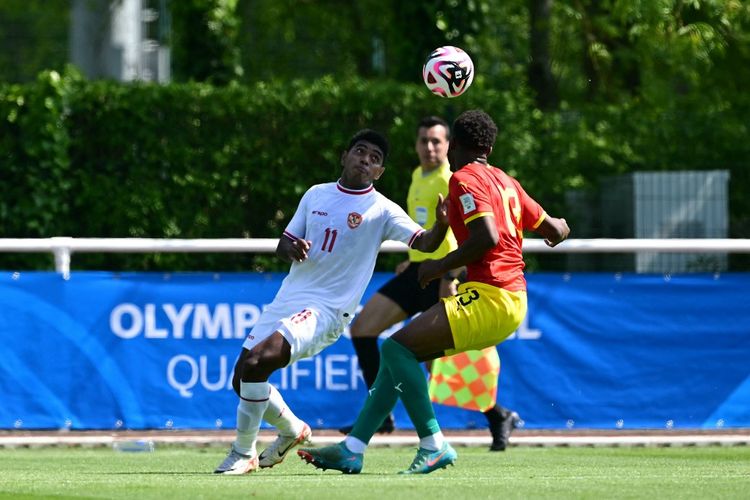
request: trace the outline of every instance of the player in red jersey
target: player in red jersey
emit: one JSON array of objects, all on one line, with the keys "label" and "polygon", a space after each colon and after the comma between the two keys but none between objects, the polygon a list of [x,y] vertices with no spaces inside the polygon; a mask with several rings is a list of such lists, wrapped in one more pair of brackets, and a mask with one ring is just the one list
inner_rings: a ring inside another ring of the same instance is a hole
[{"label": "player in red jersey", "polygon": [[420,362],[473,349],[480,349],[500,343],[517,329],[525,315],[527,306],[522,254],[523,230],[530,230],[540,234],[551,247],[566,239],[570,231],[565,219],[551,217],[523,189],[518,181],[487,162],[497,136],[497,126],[484,111],[474,110],[463,113],[455,120],[448,158],[455,171],[449,185],[449,222],[459,244],[458,248],[440,259],[423,261],[417,273],[422,286],[456,268],[467,266],[467,281],[459,286],[457,295],[443,299],[386,340],[381,347],[381,368],[350,434],[339,444],[322,448],[303,448],[297,454],[318,468],[340,470],[346,473],[361,472],[364,452],[370,439],[400,398],[420,438],[419,450],[410,467],[404,473],[428,473],[454,463],[458,455],[444,438],[437,423]]}]

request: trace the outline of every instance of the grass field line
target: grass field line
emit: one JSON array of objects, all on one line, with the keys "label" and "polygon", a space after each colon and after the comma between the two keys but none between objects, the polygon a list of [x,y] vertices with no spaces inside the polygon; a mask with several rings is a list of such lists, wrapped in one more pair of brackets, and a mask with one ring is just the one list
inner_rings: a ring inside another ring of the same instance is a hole
[{"label": "grass field line", "polygon": [[484,446],[455,447],[458,455],[455,465],[428,475],[399,475],[411,463],[415,450],[402,447],[377,446],[368,450],[361,474],[349,475],[333,470],[317,470],[294,455],[275,467],[240,476],[214,475],[213,470],[225,457],[227,448],[217,446],[195,447],[157,445],[154,453],[120,453],[104,446],[86,447],[0,448],[0,499],[87,499],[160,500],[212,499],[299,500],[454,500],[458,499],[485,500],[627,500],[656,499],[660,500],[747,499],[750,488],[750,446],[651,446],[592,447],[570,446],[517,446],[505,453],[489,453]]},{"label": "grass field line", "polygon": [[[516,431],[510,438],[511,446],[568,446],[572,447],[601,446],[750,446],[750,430],[740,430],[733,432],[661,432],[655,431],[611,433],[597,432],[532,432]],[[234,433],[230,431],[112,431],[77,431],[73,432],[61,431],[7,431],[0,433],[0,448],[55,446],[112,446],[115,442],[142,439],[150,440],[157,444],[197,446],[224,445],[233,442]],[[460,446],[488,446],[491,440],[489,434],[472,432],[446,431],[446,436],[452,444]],[[375,435],[370,445],[381,446],[414,446],[419,441],[413,432],[402,431],[389,435]],[[313,444],[324,445],[340,442],[343,436],[331,430],[313,431]],[[268,443],[276,437],[271,431],[263,431],[259,437],[259,443]]]}]

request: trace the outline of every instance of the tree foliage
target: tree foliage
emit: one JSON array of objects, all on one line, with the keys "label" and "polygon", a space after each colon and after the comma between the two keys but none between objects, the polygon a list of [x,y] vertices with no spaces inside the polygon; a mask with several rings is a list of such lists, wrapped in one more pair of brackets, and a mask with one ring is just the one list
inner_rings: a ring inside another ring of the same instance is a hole
[{"label": "tree foliage", "polygon": [[27,82],[33,81],[42,70],[62,70],[67,59],[68,22],[70,15],[70,0],[3,0],[0,4],[0,75],[0,81]]},{"label": "tree foliage", "polygon": [[[402,202],[413,157],[413,125],[421,115],[438,113],[452,120],[461,110],[481,106],[493,115],[502,129],[492,160],[520,178],[548,209],[563,211],[566,193],[573,189],[595,192],[603,177],[642,170],[730,169],[730,236],[750,235],[750,203],[744,194],[750,185],[748,125],[750,114],[750,4],[739,0],[446,0],[341,2],[337,0],[172,0],[174,72],[181,83],[161,87],[83,81],[73,73],[42,72],[33,84],[0,86],[0,166],[9,195],[0,200],[0,217],[7,236],[152,236],[156,237],[275,236],[305,186],[335,177],[339,147],[356,126],[379,126],[393,137],[395,156],[380,188]],[[422,62],[431,49],[444,44],[458,45],[470,53],[477,67],[474,87],[459,99],[439,99],[426,92],[420,80]],[[126,257],[136,267],[179,266],[185,256]],[[8,1],[0,5],[2,13],[27,3]],[[4,64],[0,55],[0,78],[8,79]],[[90,265],[115,265],[107,257]],[[265,190],[278,191],[274,199],[265,198]],[[222,265],[207,258],[206,269]]]},{"label": "tree foliage", "polygon": [[173,34],[172,47],[174,76],[179,81],[207,82],[218,85],[225,85],[240,78],[243,73],[240,56],[240,48],[237,42],[240,28],[240,20],[237,14],[237,0],[171,0],[169,5],[173,24]]},{"label": "tree foliage", "polygon": [[[0,149],[7,188],[0,203],[0,223],[6,236],[147,237],[173,238],[278,237],[305,189],[311,184],[334,180],[340,172],[339,157],[352,132],[368,126],[384,131],[391,139],[393,153],[377,189],[401,203],[416,159],[412,150],[416,118],[433,112],[446,116],[481,106],[493,116],[502,129],[490,161],[521,179],[528,191],[552,213],[563,213],[568,190],[594,187],[600,177],[637,170],[728,168],[732,173],[733,228],[747,227],[745,190],[750,143],[746,139],[750,98],[735,102],[729,110],[721,100],[710,106],[698,106],[694,94],[658,105],[636,101],[606,106],[589,105],[553,113],[539,111],[527,89],[508,91],[474,88],[457,102],[435,98],[419,84],[328,77],[222,88],[206,84],[126,85],[108,82],[85,82],[72,73],[61,76],[50,72],[33,84],[0,86]],[[273,263],[263,255],[109,255],[77,255],[73,265],[91,269],[268,269]],[[2,257],[3,267],[39,261]]]}]

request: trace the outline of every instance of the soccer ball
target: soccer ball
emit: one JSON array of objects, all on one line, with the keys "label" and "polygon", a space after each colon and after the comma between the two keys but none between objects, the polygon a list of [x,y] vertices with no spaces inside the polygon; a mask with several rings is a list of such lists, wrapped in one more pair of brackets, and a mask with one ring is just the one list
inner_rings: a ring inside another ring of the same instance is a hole
[{"label": "soccer ball", "polygon": [[444,46],[436,49],[430,53],[423,67],[423,81],[432,93],[442,97],[453,98],[461,95],[467,90],[473,81],[474,75],[474,68],[472,60],[466,52],[459,48],[451,46]]}]

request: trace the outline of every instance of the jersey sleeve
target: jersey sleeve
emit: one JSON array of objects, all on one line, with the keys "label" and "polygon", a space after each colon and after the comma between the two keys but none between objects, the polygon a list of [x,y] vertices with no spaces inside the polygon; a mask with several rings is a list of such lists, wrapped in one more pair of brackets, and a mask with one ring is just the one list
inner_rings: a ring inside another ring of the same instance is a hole
[{"label": "jersey sleeve", "polygon": [[479,186],[475,178],[470,175],[464,175],[464,172],[459,171],[454,173],[449,182],[449,196],[451,200],[451,205],[459,208],[460,215],[464,222],[466,224],[477,218],[489,215],[494,215],[491,200],[489,194]]},{"label": "jersey sleeve", "polygon": [[286,237],[293,240],[299,238],[304,238],[306,230],[306,220],[308,211],[307,208],[311,194],[312,189],[308,189],[302,197],[294,214],[283,233]]},{"label": "jersey sleeve", "polygon": [[521,185],[516,181],[516,188],[519,195],[522,210],[521,211],[521,222],[523,230],[534,230],[539,226],[547,215],[541,205],[525,192]]},{"label": "jersey sleeve", "polygon": [[405,243],[411,247],[416,237],[425,230],[413,220],[409,216],[401,207],[389,200],[387,200],[384,207],[386,218],[385,230],[383,239],[398,241]]}]

